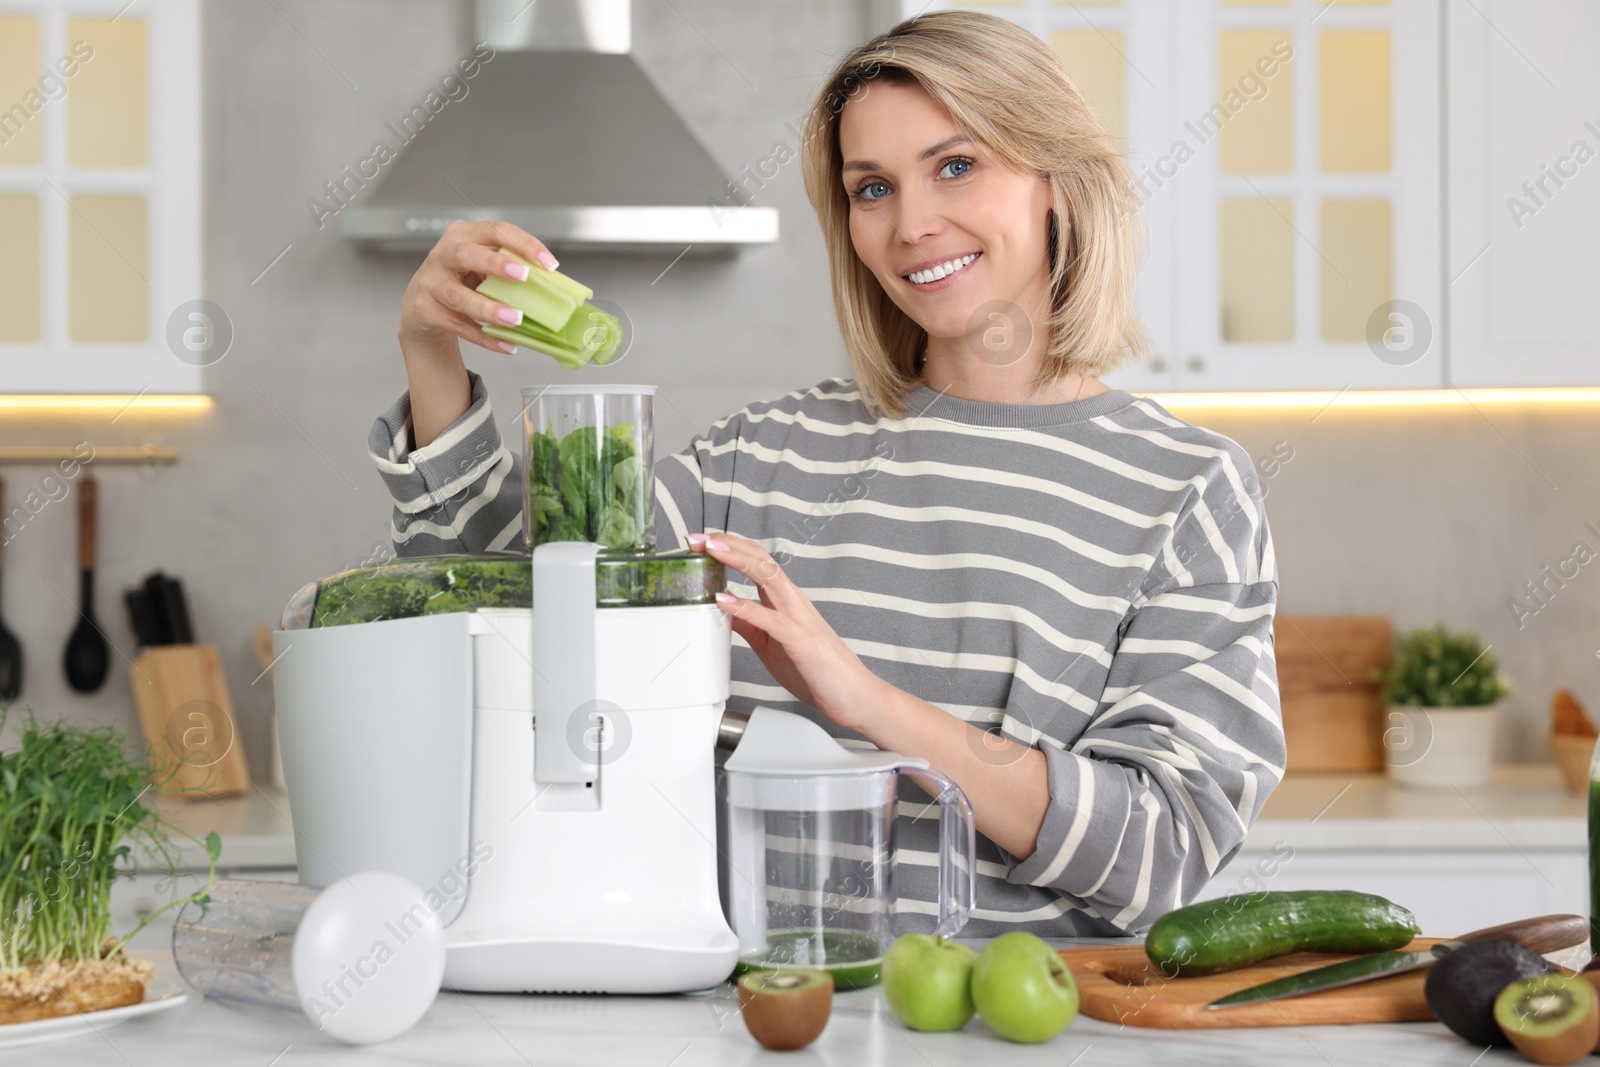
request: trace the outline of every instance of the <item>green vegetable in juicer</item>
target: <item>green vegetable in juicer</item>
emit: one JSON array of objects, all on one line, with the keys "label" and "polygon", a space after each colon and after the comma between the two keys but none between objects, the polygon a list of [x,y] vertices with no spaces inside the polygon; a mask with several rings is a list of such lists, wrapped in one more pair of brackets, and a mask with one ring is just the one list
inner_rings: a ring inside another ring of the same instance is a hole
[{"label": "green vegetable in juicer", "polygon": [[[499,608],[526,608],[533,598],[531,556],[517,553],[482,553],[401,558],[337,573],[301,589],[285,613],[284,629],[319,628]],[[668,553],[603,551],[596,560],[596,605],[601,608],[710,604],[726,584],[725,567],[705,554],[680,550]]]},{"label": "green vegetable in juicer", "polygon": [[635,549],[644,547],[650,520],[650,484],[632,424],[620,423],[604,428],[589,426],[576,428],[559,438],[551,429],[532,434],[533,458],[529,471],[532,542],[536,545],[552,541],[593,541],[608,549]]},{"label": "green vegetable in juicer", "polygon": [[[476,290],[485,296],[523,312],[523,322],[513,327],[485,323],[481,328],[490,336],[549,355],[571,370],[588,364],[605,365],[617,357],[624,338],[619,319],[587,302],[594,291],[557,271],[529,265],[529,279],[520,283],[498,276],[487,276]],[[527,263],[508,248],[500,248],[501,253]]]}]

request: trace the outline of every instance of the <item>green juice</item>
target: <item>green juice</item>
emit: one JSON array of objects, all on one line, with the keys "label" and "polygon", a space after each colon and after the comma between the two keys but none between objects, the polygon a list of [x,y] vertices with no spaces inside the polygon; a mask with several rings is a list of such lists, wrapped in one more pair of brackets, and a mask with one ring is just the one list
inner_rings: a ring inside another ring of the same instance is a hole
[{"label": "green juice", "polygon": [[1591,952],[1595,952],[1595,946],[1600,944],[1600,835],[1600,802],[1600,780],[1591,779],[1588,815],[1590,914],[1590,940]]},{"label": "green juice", "polygon": [[735,977],[754,970],[779,970],[792,967],[823,970],[831,975],[836,989],[857,989],[878,983],[883,951],[876,936],[859,932],[844,930],[825,930],[821,932],[821,952],[816,947],[817,932],[810,929],[771,931],[764,950],[741,958],[735,968]]}]

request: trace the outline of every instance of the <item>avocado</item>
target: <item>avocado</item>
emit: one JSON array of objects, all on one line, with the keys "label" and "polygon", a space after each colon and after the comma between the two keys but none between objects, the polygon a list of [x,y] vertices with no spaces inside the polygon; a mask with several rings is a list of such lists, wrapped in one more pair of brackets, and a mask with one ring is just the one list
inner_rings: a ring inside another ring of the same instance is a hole
[{"label": "avocado", "polygon": [[1557,971],[1557,967],[1527,948],[1507,941],[1488,940],[1467,943],[1450,952],[1430,969],[1424,988],[1427,1003],[1438,1019],[1454,1032],[1473,1044],[1510,1047],[1511,1043],[1495,1020],[1494,1007],[1496,996],[1512,982]]}]

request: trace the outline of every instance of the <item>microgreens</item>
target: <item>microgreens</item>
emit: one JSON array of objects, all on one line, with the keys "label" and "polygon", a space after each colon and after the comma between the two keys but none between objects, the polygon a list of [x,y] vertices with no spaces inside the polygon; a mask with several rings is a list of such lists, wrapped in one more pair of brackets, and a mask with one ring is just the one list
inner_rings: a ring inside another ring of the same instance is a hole
[{"label": "microgreens", "polygon": [[[221,844],[217,833],[208,833],[203,843],[140,802],[147,791],[161,783],[152,781],[148,762],[128,756],[122,734],[111,726],[91,728],[59,721],[41,726],[30,712],[17,749],[0,754],[0,972],[54,960],[111,959],[158,914],[193,900],[205,903],[213,883]],[[209,858],[208,880],[198,892],[154,911],[126,935],[112,942],[110,896],[115,878],[132,876],[134,848],[170,874],[180,866],[168,831],[202,844]],[[2,731],[10,709],[0,709]]]}]

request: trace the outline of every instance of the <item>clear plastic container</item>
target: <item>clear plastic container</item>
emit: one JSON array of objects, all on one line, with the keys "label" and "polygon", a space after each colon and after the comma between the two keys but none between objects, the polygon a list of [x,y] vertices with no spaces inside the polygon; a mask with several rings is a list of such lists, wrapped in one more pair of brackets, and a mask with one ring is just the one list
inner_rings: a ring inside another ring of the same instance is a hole
[{"label": "clear plastic container", "polygon": [[418,886],[386,871],[363,871],[320,890],[291,883],[247,880],[218,880],[204,903],[190,901],[180,911],[173,929],[172,951],[182,978],[207,998],[258,1005],[303,1014],[324,1033],[350,1044],[364,1044],[388,1040],[413,1026],[434,1002],[443,980],[446,952],[444,926]]},{"label": "clear plastic container", "polygon": [[214,884],[206,904],[191,902],[183,906],[174,925],[173,951],[177,966],[186,981],[207,997],[295,1011],[302,1009],[291,971],[296,933],[304,914],[319,894],[316,889],[292,883],[243,880],[219,880]]},{"label": "clear plastic container", "polygon": [[951,938],[963,928],[973,906],[974,823],[970,805],[958,787],[937,771],[908,766],[850,772],[813,767],[794,775],[736,771],[731,757],[726,773],[731,923],[741,945],[737,971],[798,967],[828,970],[838,989],[857,988],[877,983],[884,953],[901,930],[895,926],[894,827],[899,775],[909,775],[934,799],[940,822],[936,934]]},{"label": "clear plastic container", "polygon": [[612,550],[654,549],[653,403],[654,385],[571,385],[524,388],[525,471],[524,531],[531,546],[553,541],[590,541]]}]

